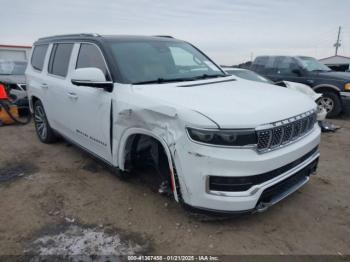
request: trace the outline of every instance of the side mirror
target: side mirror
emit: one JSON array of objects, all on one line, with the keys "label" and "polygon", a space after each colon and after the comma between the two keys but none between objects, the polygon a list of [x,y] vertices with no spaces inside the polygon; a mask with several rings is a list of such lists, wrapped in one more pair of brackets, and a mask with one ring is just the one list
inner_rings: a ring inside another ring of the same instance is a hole
[{"label": "side mirror", "polygon": [[88,68],[83,68],[75,69],[72,74],[71,80],[72,84],[79,86],[86,86],[98,88],[102,88],[109,92],[112,91],[113,87],[113,82],[111,81],[107,81],[105,76],[101,69],[92,67]]},{"label": "side mirror", "polygon": [[302,73],[301,69],[294,69],[293,68],[292,73],[300,77],[301,75],[302,77]]}]

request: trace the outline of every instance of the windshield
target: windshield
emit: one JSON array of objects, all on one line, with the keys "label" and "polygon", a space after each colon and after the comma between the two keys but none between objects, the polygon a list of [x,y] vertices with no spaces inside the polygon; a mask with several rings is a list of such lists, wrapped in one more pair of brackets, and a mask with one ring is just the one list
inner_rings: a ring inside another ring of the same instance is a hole
[{"label": "windshield", "polygon": [[331,71],[331,69],[314,58],[310,57],[298,57],[298,59],[301,64],[303,68],[310,72],[315,71]]},{"label": "windshield", "polygon": [[25,62],[4,61],[0,61],[0,75],[24,75],[27,63]]},{"label": "windshield", "polygon": [[110,42],[111,49],[121,75],[126,83],[136,84],[161,83],[181,81],[186,81],[216,77],[226,76],[226,74],[199,51],[189,44],[184,42],[170,41],[160,40],[162,41],[148,40],[134,41]]},{"label": "windshield", "polygon": [[229,74],[234,75],[241,78],[248,80],[259,82],[268,83],[273,83],[273,82],[262,76],[252,71],[246,70],[232,70],[228,69],[230,70],[224,70]]}]

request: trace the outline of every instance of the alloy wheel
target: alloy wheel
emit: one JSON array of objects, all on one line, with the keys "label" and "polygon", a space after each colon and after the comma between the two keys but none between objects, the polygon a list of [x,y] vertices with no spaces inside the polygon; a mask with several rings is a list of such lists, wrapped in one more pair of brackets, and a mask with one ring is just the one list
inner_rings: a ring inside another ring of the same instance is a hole
[{"label": "alloy wheel", "polygon": [[321,97],[318,101],[318,106],[324,108],[327,112],[327,113],[333,110],[334,106],[334,102],[333,99],[332,99],[328,97]]},{"label": "alloy wheel", "polygon": [[35,109],[34,114],[34,120],[37,132],[41,139],[46,139],[47,133],[47,124],[44,110],[43,109],[41,106],[37,106]]}]

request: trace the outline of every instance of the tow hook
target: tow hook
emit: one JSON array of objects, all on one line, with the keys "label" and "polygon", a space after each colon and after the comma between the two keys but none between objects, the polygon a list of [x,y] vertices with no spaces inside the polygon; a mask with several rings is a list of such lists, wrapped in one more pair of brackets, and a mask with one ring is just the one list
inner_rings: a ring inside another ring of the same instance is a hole
[{"label": "tow hook", "polygon": [[316,170],[317,172],[318,160],[317,158],[317,162],[316,160],[312,166],[311,165],[310,171],[310,175],[316,175],[317,174]]},{"label": "tow hook", "polygon": [[261,213],[266,211],[271,205],[268,203],[261,202],[256,206],[255,211],[257,213]]}]

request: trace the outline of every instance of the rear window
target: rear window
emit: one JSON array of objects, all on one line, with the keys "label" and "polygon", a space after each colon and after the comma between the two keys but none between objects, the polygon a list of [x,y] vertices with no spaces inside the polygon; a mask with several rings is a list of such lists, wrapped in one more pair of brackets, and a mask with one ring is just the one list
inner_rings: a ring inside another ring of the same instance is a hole
[{"label": "rear window", "polygon": [[31,61],[31,65],[37,70],[42,71],[45,58],[48,46],[47,44],[45,45],[36,45],[34,48],[32,55]]},{"label": "rear window", "polygon": [[73,46],[73,44],[71,43],[63,43],[61,44],[54,44],[51,54],[49,64],[48,72],[51,74],[60,76],[64,77],[67,75],[70,58]]},{"label": "rear window", "polygon": [[26,62],[22,61],[0,61],[0,75],[24,75],[27,64]]}]

